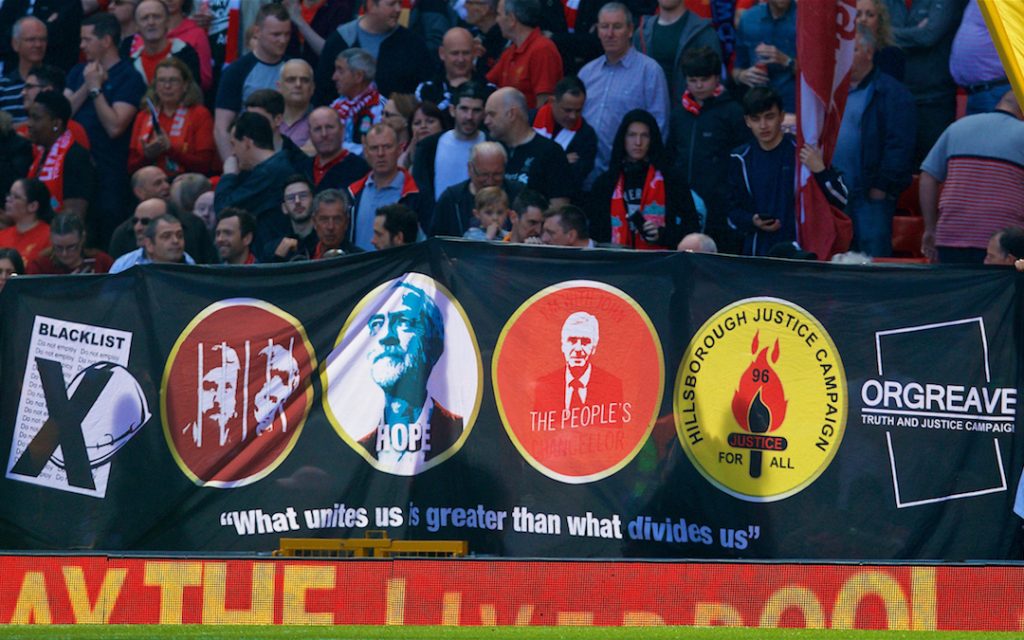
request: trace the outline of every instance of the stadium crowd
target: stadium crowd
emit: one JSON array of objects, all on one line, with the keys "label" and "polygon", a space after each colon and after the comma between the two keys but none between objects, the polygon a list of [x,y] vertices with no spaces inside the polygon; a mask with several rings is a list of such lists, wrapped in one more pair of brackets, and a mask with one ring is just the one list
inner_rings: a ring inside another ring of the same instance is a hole
[{"label": "stadium crowd", "polygon": [[[149,262],[254,264],[319,258],[384,249],[441,235],[500,242],[679,250],[799,257],[794,186],[802,164],[831,204],[853,220],[853,249],[873,259],[891,256],[893,212],[909,187],[918,202],[924,228],[919,255],[938,262],[1012,262],[1024,254],[1024,122],[976,0],[857,0],[855,48],[849,95],[830,165],[813,145],[798,146],[794,131],[797,82],[797,0],[736,0],[735,23],[715,30],[708,0],[3,0],[0,4],[0,193],[6,193],[0,220],[0,287],[12,273],[53,274],[116,272]],[[957,119],[957,93],[966,97],[966,115]]]}]

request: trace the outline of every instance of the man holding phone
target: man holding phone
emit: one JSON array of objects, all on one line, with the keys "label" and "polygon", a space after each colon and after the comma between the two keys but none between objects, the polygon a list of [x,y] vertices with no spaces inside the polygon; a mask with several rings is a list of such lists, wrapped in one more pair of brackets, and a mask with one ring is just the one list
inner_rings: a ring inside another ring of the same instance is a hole
[{"label": "man holding phone", "polygon": [[[754,135],[755,142],[742,145],[733,150],[729,170],[729,220],[734,227],[745,235],[743,255],[766,256],[772,246],[781,242],[790,243],[797,240],[795,212],[795,183],[797,140],[792,134],[783,132],[783,118],[782,99],[775,90],[767,87],[754,87],[743,98],[745,122]],[[809,168],[829,202],[842,209],[847,203],[847,189],[840,174],[824,164],[819,149],[806,145],[799,151],[800,161]]]}]

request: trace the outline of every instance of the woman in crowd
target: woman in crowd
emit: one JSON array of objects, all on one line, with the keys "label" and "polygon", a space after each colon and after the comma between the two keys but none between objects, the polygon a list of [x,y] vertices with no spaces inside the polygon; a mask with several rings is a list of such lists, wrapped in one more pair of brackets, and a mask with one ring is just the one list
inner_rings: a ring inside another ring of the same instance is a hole
[{"label": "woman in crowd", "polygon": [[409,166],[402,162],[409,148],[411,139],[411,121],[419,104],[414,95],[398,93],[391,93],[382,111],[382,121],[395,130],[398,136],[399,147],[404,151],[399,160],[401,166]]},{"label": "woman in crowd", "polygon": [[426,101],[419,104],[413,112],[409,122],[411,135],[409,144],[399,160],[401,166],[410,168],[415,158],[415,152],[417,143],[430,135],[451,129],[453,125],[451,116],[437,107],[434,103]]},{"label": "woman in crowd", "polygon": [[168,11],[168,38],[179,39],[193,48],[198,55],[200,76],[199,83],[204,92],[210,91],[213,86],[212,57],[210,44],[206,31],[198,26],[195,22],[186,16],[192,12],[193,6],[193,0],[162,0]]},{"label": "woman in crowd", "polygon": [[107,273],[114,262],[109,255],[101,251],[85,248],[85,230],[81,218],[71,214],[62,214],[55,217],[50,224],[50,246],[27,264],[26,270],[27,274],[46,274],[53,275]]},{"label": "woman in crowd", "polygon": [[67,126],[71,116],[71,105],[63,95],[52,91],[43,91],[38,94],[29,110],[28,136],[35,145],[33,163],[27,175],[42,182],[49,191],[50,199],[46,209],[63,213],[72,213],[84,219],[88,213],[89,203],[95,195],[96,183],[96,172],[88,151],[76,142],[73,135]]},{"label": "woman in crowd", "polygon": [[[201,174],[189,173],[180,175],[173,180],[170,192],[170,200],[180,211],[192,213],[201,219],[208,230],[213,233],[216,223],[216,218],[213,209],[213,186],[210,180]],[[208,205],[201,209],[198,205],[198,200],[209,192]]]},{"label": "woman in crowd", "polygon": [[18,252],[14,249],[5,247],[0,249],[0,291],[2,291],[6,283],[11,277],[24,273],[25,269],[22,259]]},{"label": "woman in crowd", "polygon": [[209,175],[218,169],[217,154],[213,132],[213,119],[206,107],[202,105],[202,95],[186,65],[173,57],[164,60],[157,65],[154,79],[135,119],[131,139],[128,166],[129,173],[133,173],[142,166],[153,165],[160,167],[169,177],[190,171]]},{"label": "woman in crowd", "polygon": [[699,230],[699,221],[685,176],[669,165],[658,125],[653,116],[646,111],[638,109],[626,113],[615,136],[609,170],[595,181],[590,196],[590,235],[593,240],[636,249],[674,249],[683,236]]},{"label": "woman in crowd", "polygon": [[898,47],[894,46],[888,7],[884,0],[857,0],[856,7],[856,22],[858,26],[862,25],[871,31],[876,40],[876,49],[874,64],[884,72],[902,82],[905,74],[905,57],[903,51]]},{"label": "woman in crowd", "polygon": [[4,208],[13,225],[0,231],[0,246],[10,247],[16,250],[25,261],[31,262],[36,256],[50,245],[49,221],[53,218],[50,202],[51,196],[46,186],[39,180],[31,178],[23,178],[14,182],[8,192]]}]

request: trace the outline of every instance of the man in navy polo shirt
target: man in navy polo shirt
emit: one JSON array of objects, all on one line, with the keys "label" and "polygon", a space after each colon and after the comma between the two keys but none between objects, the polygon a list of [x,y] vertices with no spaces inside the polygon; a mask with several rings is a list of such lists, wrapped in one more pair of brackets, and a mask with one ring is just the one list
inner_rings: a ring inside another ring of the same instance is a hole
[{"label": "man in navy polo shirt", "polygon": [[84,127],[91,143],[91,154],[96,165],[99,184],[96,206],[89,209],[97,213],[90,221],[90,234],[100,246],[106,246],[115,227],[129,215],[128,197],[129,187],[127,164],[131,129],[140,102],[146,91],[145,83],[129,62],[121,58],[118,52],[120,26],[113,14],[99,13],[85,20],[81,28],[81,45],[86,61],[75,66],[68,76],[65,94],[72,106],[74,120]]}]

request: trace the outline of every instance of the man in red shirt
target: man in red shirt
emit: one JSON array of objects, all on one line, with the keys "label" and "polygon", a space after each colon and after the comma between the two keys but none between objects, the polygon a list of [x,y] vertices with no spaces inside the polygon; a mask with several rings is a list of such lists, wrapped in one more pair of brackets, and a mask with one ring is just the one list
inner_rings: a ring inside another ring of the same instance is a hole
[{"label": "man in red shirt", "polygon": [[513,42],[502,54],[495,66],[487,75],[487,80],[501,87],[514,87],[523,93],[531,110],[544,104],[551,98],[555,85],[563,76],[562,60],[556,45],[541,33],[539,26],[542,18],[542,9],[538,0],[500,0],[498,8],[498,23],[504,36]]},{"label": "man in red shirt", "polygon": [[135,12],[135,21],[139,26],[140,32],[130,43],[127,53],[134,67],[142,76],[147,84],[151,84],[154,78],[157,64],[168,57],[175,57],[182,61],[191,71],[194,81],[198,81],[200,72],[198,55],[193,48],[181,40],[168,38],[168,24],[169,14],[166,5],[159,0],[143,0],[137,6]]}]

